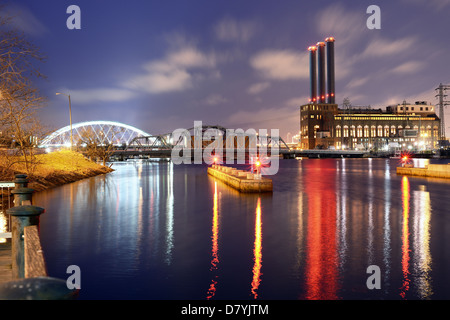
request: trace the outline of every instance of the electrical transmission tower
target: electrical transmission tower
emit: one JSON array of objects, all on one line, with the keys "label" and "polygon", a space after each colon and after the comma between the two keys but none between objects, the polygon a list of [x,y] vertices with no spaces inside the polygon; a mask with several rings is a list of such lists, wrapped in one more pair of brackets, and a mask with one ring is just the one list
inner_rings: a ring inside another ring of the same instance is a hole
[{"label": "electrical transmission tower", "polygon": [[447,96],[445,93],[446,90],[450,89],[450,85],[444,85],[440,83],[439,87],[435,89],[439,93],[435,96],[439,98],[439,107],[440,127],[440,140],[445,140],[446,135],[445,134],[445,121],[444,116],[445,118],[444,111],[444,107],[448,105],[450,105],[450,101],[446,101],[445,99]]}]

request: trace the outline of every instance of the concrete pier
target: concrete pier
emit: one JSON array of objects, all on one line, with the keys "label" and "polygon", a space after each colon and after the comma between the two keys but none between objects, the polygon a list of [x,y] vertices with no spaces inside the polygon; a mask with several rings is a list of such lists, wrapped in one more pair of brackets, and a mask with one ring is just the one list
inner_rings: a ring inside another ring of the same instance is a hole
[{"label": "concrete pier", "polygon": [[262,177],[252,173],[244,170],[240,170],[230,167],[222,166],[218,165],[214,165],[208,168],[207,172],[211,175],[237,190],[244,193],[267,192],[272,192],[273,190],[272,180],[268,178]]},{"label": "concrete pier", "polygon": [[400,175],[421,176],[422,177],[445,178],[450,179],[450,164],[429,164],[423,168],[405,167],[397,167],[397,174]]}]

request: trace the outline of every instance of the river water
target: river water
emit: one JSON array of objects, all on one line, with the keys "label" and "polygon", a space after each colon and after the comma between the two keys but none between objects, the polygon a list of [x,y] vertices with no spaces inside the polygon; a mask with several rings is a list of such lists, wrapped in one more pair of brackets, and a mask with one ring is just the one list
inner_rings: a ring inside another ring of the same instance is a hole
[{"label": "river water", "polygon": [[[450,299],[450,180],[397,176],[395,169],[399,164],[395,159],[305,159],[301,160],[281,160],[279,173],[273,177],[274,194],[241,194],[208,175],[204,165],[175,165],[167,161],[114,163],[115,172],[34,194],[34,203],[45,208],[47,212],[41,216],[40,231],[49,274],[55,277],[67,279],[67,266],[78,265],[81,271],[80,299],[286,299]],[[415,160],[417,166],[441,162],[437,160]],[[369,289],[367,283],[376,284],[379,279],[379,289]],[[378,267],[379,272],[367,268],[374,265]]]}]

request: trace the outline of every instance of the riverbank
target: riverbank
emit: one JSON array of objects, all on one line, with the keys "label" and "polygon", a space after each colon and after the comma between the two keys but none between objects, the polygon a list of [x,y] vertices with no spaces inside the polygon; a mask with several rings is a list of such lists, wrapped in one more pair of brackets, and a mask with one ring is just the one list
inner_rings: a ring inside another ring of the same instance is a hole
[{"label": "riverbank", "polygon": [[[29,187],[37,191],[41,191],[95,176],[108,173],[114,171],[112,168],[98,164],[89,160],[80,153],[67,150],[44,154],[36,155],[36,168],[31,174],[27,174],[29,180]],[[8,182],[14,180],[14,174],[21,173],[27,173],[23,164],[14,164],[0,179]]]}]

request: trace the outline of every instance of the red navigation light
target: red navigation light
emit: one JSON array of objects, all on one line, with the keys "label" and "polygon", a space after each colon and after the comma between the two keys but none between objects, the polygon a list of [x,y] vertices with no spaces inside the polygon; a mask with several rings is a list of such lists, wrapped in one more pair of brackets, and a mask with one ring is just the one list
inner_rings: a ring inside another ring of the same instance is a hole
[{"label": "red navigation light", "polygon": [[258,159],[255,164],[256,164],[257,167],[261,166],[261,163]]},{"label": "red navigation light", "polygon": [[408,159],[408,156],[403,156],[402,159],[404,162],[408,161],[409,157]]},{"label": "red navigation light", "polygon": [[214,163],[217,163],[218,159],[217,157],[214,157]]}]

